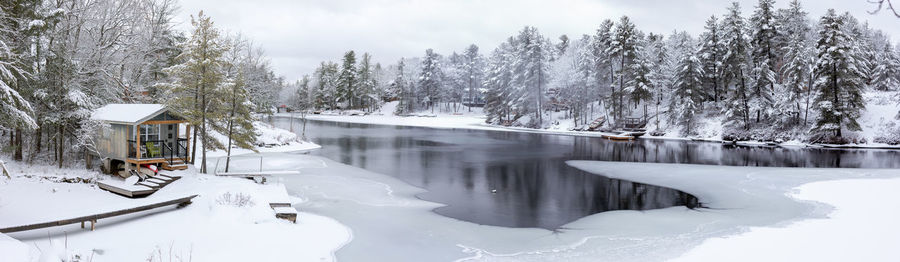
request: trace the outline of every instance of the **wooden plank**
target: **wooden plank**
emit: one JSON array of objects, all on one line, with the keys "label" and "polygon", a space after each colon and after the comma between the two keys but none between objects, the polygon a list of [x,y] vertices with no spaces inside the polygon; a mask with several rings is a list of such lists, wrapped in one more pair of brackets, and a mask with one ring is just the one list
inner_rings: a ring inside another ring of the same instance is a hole
[{"label": "wooden plank", "polygon": [[0,228],[0,233],[7,233],[23,231],[51,227],[79,223],[90,221],[92,225],[92,231],[97,220],[112,217],[134,213],[148,210],[170,205],[178,204],[180,206],[190,204],[192,199],[199,195],[191,195],[193,196],[184,197],[167,201],[130,208],[126,209],[79,217],[48,222],[26,225],[4,228]]},{"label": "wooden plank", "polygon": [[134,198],[135,197],[145,196],[154,193],[156,190],[152,188],[148,188],[145,190],[136,190],[134,191],[121,188],[115,186],[100,182],[98,182],[98,186],[102,189],[118,194],[128,197]]}]

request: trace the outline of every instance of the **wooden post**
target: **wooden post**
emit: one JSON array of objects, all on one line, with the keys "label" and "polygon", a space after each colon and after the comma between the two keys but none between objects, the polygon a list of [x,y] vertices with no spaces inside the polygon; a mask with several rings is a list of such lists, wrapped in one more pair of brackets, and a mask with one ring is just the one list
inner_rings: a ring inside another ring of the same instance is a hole
[{"label": "wooden post", "polygon": [[81,228],[84,229],[85,228],[84,221],[81,221]]},{"label": "wooden post", "polygon": [[186,125],[185,132],[186,144],[185,151],[186,149],[185,156],[185,161],[183,162],[187,163],[190,162],[190,155],[188,154],[188,150],[189,152],[191,147],[190,142],[191,144],[190,136],[190,132],[191,128],[190,124],[187,124],[186,122],[185,127]]},{"label": "wooden post", "polygon": [[136,154],[135,159],[140,159],[141,157],[140,137],[140,134],[141,124],[137,124],[139,125],[136,125],[136,133],[135,131],[136,137],[135,136],[136,145]]},{"label": "wooden post", "polygon": [[94,231],[95,229],[95,227],[96,219],[92,220],[91,221],[91,231]]},{"label": "wooden post", "polygon": [[8,171],[6,167],[4,162],[1,159],[0,162],[0,169],[2,169],[2,172],[7,178],[12,179],[11,176]]}]

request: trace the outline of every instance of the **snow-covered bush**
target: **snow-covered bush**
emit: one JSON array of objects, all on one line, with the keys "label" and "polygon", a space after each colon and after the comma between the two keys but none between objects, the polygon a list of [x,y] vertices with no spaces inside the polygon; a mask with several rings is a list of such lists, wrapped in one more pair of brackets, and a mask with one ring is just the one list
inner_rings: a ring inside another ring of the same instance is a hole
[{"label": "snow-covered bush", "polygon": [[233,195],[231,192],[227,192],[217,198],[216,202],[221,205],[229,205],[237,207],[250,207],[255,205],[250,195],[244,194],[239,192]]}]

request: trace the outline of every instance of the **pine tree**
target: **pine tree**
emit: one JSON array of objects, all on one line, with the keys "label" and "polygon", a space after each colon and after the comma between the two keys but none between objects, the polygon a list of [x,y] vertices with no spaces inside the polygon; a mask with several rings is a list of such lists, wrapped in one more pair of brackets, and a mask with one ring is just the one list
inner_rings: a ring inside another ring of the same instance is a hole
[{"label": "pine tree", "polygon": [[486,87],[484,112],[487,116],[486,122],[492,124],[506,124],[511,122],[519,116],[511,116],[511,99],[514,90],[512,86],[513,81],[512,70],[511,66],[515,43],[514,38],[509,38],[506,42],[500,44],[492,53],[487,65],[485,74],[484,85]]},{"label": "pine tree", "polygon": [[401,58],[397,66],[397,73],[394,79],[391,84],[391,88],[394,93],[398,94],[399,98],[399,103],[397,107],[393,113],[397,115],[401,115],[412,112],[414,110],[413,105],[415,104],[413,100],[413,96],[410,92],[410,90],[408,82],[405,78],[405,63],[403,58]]},{"label": "pine tree", "polygon": [[346,107],[341,107],[344,109],[352,109],[357,106],[354,102],[356,101],[358,94],[359,83],[356,61],[356,56],[353,50],[346,52],[343,58],[341,70],[338,80],[337,95],[339,101],[346,104]]},{"label": "pine tree", "polygon": [[722,59],[725,53],[720,31],[717,17],[713,15],[706,21],[705,30],[700,37],[700,43],[699,58],[702,64],[705,73],[704,78],[704,85],[706,90],[705,95],[711,97],[711,100],[717,103],[720,97],[720,92],[724,91],[722,85],[720,84],[721,80],[720,76],[721,72]]},{"label": "pine tree", "polygon": [[33,118],[33,110],[30,102],[20,95],[16,88],[19,79],[24,78],[25,74],[14,61],[14,56],[11,51],[1,38],[0,40],[0,125],[7,127],[12,127],[18,129],[33,129],[37,128],[36,122]]},{"label": "pine tree", "polygon": [[619,119],[623,118],[624,112],[625,81],[633,72],[631,65],[637,56],[638,50],[638,42],[640,37],[637,32],[634,25],[627,16],[623,16],[617,24],[613,33],[612,40],[608,53],[615,57],[618,70],[616,76],[618,79],[618,90],[613,91],[612,97],[617,106],[614,109],[614,115]]},{"label": "pine tree", "polygon": [[[482,79],[484,70],[483,59],[479,53],[479,49],[477,45],[471,44],[465,51],[463,55],[465,62],[464,68],[466,85],[468,89],[466,100],[470,105],[478,102],[480,96],[479,95],[483,80]],[[471,113],[471,105],[467,108]]]},{"label": "pine tree", "polygon": [[611,84],[614,82],[615,72],[613,68],[612,58],[609,52],[612,41],[612,31],[614,24],[611,20],[605,19],[596,31],[591,43],[592,51],[592,56],[594,60],[594,79],[597,83],[594,85],[597,89],[596,94],[605,94],[605,90],[608,86],[609,90],[608,95],[610,104],[612,108],[616,108],[616,100],[611,98],[616,88]]},{"label": "pine tree", "polygon": [[441,63],[442,57],[431,49],[427,49],[421,65],[421,70],[418,77],[418,86],[422,91],[421,98],[417,100],[424,104],[422,105],[430,108],[433,113],[434,110],[434,105],[440,102],[440,96],[443,86],[443,81],[444,77]]},{"label": "pine tree", "polygon": [[814,140],[827,141],[831,136],[842,137],[844,128],[853,131],[857,131],[861,129],[857,121],[861,111],[865,106],[861,96],[863,85],[856,58],[852,55],[854,40],[845,30],[845,18],[837,15],[833,9],[829,9],[819,22],[819,38],[816,44],[817,58],[815,73],[818,77],[815,84],[818,91],[815,100],[815,105],[819,115],[813,130],[815,133]]},{"label": "pine tree", "polygon": [[699,58],[693,54],[684,54],[678,65],[674,78],[674,86],[673,95],[670,106],[670,123],[677,125],[682,127],[682,135],[695,135],[698,115],[701,113],[702,93],[703,81],[705,74],[703,70],[703,64]]},{"label": "pine tree", "polygon": [[751,61],[753,68],[751,72],[752,78],[752,87],[749,91],[749,97],[750,113],[755,115],[755,121],[760,122],[761,118],[764,118],[771,113],[774,103],[773,94],[775,90],[775,80],[776,62],[775,53],[779,48],[774,41],[777,34],[775,22],[774,6],[774,0],[759,0],[757,7],[750,19],[751,32],[750,33]]},{"label": "pine tree", "polygon": [[179,57],[182,63],[166,69],[167,73],[175,77],[176,82],[171,85],[169,92],[176,95],[166,103],[184,115],[192,126],[198,126],[195,130],[191,161],[194,161],[196,153],[196,140],[199,135],[201,142],[201,173],[207,173],[206,154],[208,150],[223,148],[221,142],[211,136],[209,128],[212,122],[222,119],[221,100],[221,87],[225,79],[223,68],[225,64],[222,58],[228,47],[224,44],[219,32],[214,26],[212,20],[201,11],[196,18],[192,17],[193,30],[189,41],[184,44],[183,52]]},{"label": "pine tree", "polygon": [[377,102],[376,86],[377,84],[374,73],[374,69],[371,60],[371,55],[364,53],[360,62],[357,75],[358,77],[358,97],[360,97],[359,106],[370,111],[376,106]]},{"label": "pine tree", "polygon": [[741,16],[739,4],[735,2],[728,10],[728,15],[724,18],[722,27],[725,38],[724,40],[726,53],[723,57],[722,71],[723,81],[727,87],[734,86],[727,101],[728,105],[725,108],[726,122],[726,126],[733,127],[740,125],[745,129],[749,129],[749,118],[750,112],[748,96],[749,91],[746,82],[746,70],[748,62],[748,43],[745,37],[745,25],[744,20]]},{"label": "pine tree", "polygon": [[776,100],[776,126],[784,128],[801,123],[800,112],[805,112],[804,116],[808,116],[808,104],[805,108],[801,107],[801,97],[811,90],[811,70],[814,54],[812,50],[809,35],[811,30],[806,12],[802,8],[798,0],[790,2],[790,8],[784,11],[782,24],[783,30],[779,32],[779,37],[784,44],[782,52],[784,64],[781,68],[783,88]]},{"label": "pine tree", "polygon": [[550,80],[550,72],[549,64],[552,59],[551,52],[552,48],[549,40],[542,36],[535,27],[525,27],[519,34],[517,41],[518,45],[516,49],[515,59],[513,63],[514,76],[520,94],[517,107],[525,114],[533,112],[535,116],[531,121],[530,125],[536,127],[543,127],[543,112],[544,88]]},{"label": "pine tree", "polygon": [[877,65],[878,65],[874,71],[873,81],[875,89],[883,91],[888,91],[896,89],[900,86],[900,55],[896,52],[894,50],[890,43],[885,43],[885,44],[878,59]]},{"label": "pine tree", "polygon": [[212,125],[216,131],[226,135],[228,141],[226,147],[226,157],[225,172],[229,172],[231,151],[233,145],[241,148],[250,149],[256,152],[254,145],[257,136],[253,123],[256,118],[253,115],[249,97],[244,80],[243,72],[238,72],[237,76],[225,85],[225,90],[223,90],[221,100],[223,108],[228,111],[223,125],[219,124],[223,122],[214,122]]}]

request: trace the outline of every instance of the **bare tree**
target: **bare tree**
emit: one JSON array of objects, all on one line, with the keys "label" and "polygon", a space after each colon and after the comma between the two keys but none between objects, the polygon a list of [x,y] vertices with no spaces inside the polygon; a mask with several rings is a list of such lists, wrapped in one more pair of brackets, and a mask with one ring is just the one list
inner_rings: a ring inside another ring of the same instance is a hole
[{"label": "bare tree", "polygon": [[900,18],[900,13],[898,13],[897,9],[894,8],[891,2],[891,0],[868,0],[868,2],[873,4],[877,4],[877,8],[875,10],[868,12],[871,14],[876,14],[882,10],[882,9],[886,9],[891,11],[896,17]]}]

